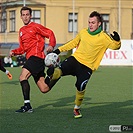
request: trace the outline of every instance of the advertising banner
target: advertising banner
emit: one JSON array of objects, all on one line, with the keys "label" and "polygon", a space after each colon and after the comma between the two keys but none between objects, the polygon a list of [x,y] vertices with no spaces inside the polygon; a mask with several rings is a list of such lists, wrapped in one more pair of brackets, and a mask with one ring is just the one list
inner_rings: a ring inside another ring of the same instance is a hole
[{"label": "advertising banner", "polygon": [[122,45],[121,43],[121,48],[118,50],[112,50],[108,49],[105,53],[103,58],[101,62],[101,65],[106,65],[113,66],[111,65],[118,66],[132,66],[133,64],[133,40],[123,40],[121,41]]}]

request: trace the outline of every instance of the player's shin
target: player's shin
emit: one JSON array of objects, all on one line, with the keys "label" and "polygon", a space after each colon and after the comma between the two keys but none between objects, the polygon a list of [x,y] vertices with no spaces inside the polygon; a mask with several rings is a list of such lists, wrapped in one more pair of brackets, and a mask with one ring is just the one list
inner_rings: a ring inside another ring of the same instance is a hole
[{"label": "player's shin", "polygon": [[54,74],[50,75],[49,76],[47,72],[47,74],[48,76],[45,78],[45,83],[49,86],[50,90],[56,83],[60,78],[62,74],[62,72],[59,68],[55,68],[53,73]]},{"label": "player's shin", "polygon": [[60,77],[57,79],[51,80],[48,86],[49,86],[50,89],[52,89],[52,88],[57,82],[60,78]]},{"label": "player's shin", "polygon": [[52,80],[55,80],[60,78],[62,74],[62,73],[61,69],[57,68],[55,68],[52,78]]},{"label": "player's shin", "polygon": [[85,91],[86,90],[80,91],[76,90],[76,94],[75,103],[75,107],[73,108],[80,108],[80,106],[82,103],[84,97]]},{"label": "player's shin", "polygon": [[24,99],[24,103],[27,104],[27,100],[29,104],[30,102],[30,86],[28,80],[22,80],[24,81],[20,81],[21,87],[22,85],[22,90]]},{"label": "player's shin", "polygon": [[84,96],[85,92],[85,88],[83,91],[80,91],[76,90],[76,96],[75,100],[74,113],[74,118],[77,118],[75,119],[80,118],[82,117],[82,115],[80,111],[80,106],[82,103]]}]

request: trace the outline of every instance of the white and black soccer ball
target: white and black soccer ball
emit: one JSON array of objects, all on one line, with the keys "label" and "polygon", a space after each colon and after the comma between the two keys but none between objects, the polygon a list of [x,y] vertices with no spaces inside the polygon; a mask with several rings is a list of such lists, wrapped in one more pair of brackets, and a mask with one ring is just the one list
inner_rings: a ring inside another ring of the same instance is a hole
[{"label": "white and black soccer ball", "polygon": [[45,66],[49,67],[52,66],[57,67],[59,65],[60,61],[59,56],[55,53],[50,53],[46,55],[45,60]]}]

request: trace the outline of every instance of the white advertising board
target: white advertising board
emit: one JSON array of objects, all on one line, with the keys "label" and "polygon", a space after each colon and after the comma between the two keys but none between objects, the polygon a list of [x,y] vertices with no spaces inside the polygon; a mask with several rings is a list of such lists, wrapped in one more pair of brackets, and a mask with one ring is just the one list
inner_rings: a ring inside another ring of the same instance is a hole
[{"label": "white advertising board", "polygon": [[133,40],[122,40],[121,43],[121,48],[118,50],[112,50],[108,49],[105,53],[103,58],[100,64],[101,65],[106,65],[113,66],[111,65],[118,66],[133,66]]}]

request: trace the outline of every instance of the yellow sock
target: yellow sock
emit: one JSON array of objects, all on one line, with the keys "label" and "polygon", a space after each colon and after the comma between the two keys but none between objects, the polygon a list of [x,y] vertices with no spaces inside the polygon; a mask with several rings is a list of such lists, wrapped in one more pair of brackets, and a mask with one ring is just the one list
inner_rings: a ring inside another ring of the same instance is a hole
[{"label": "yellow sock", "polygon": [[52,80],[58,79],[62,74],[62,73],[61,69],[57,68],[55,68],[53,75]]},{"label": "yellow sock", "polygon": [[76,90],[76,94],[75,103],[76,106],[80,106],[82,103],[84,97],[85,91],[86,90],[80,91]]}]

